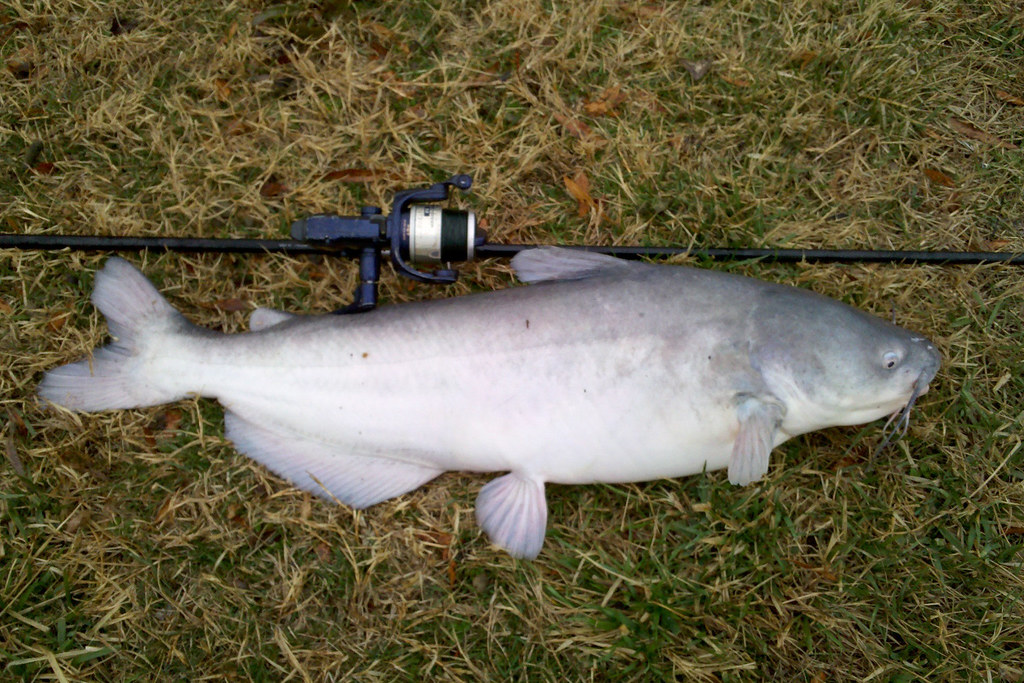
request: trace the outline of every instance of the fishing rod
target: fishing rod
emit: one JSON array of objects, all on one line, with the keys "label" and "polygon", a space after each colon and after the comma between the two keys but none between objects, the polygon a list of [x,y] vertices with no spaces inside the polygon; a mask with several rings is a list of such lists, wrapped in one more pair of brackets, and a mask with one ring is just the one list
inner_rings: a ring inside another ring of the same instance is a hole
[{"label": "fishing rod", "polygon": [[[42,250],[117,251],[161,250],[188,253],[278,253],[292,255],[324,254],[359,259],[360,277],[352,303],[337,313],[353,313],[371,310],[377,306],[381,262],[385,251],[397,273],[417,281],[434,284],[453,284],[459,275],[450,264],[481,258],[508,257],[540,245],[487,243],[486,233],[478,227],[474,212],[442,208],[435,203],[447,200],[452,187],[465,192],[473,186],[470,175],[460,174],[428,187],[402,190],[394,195],[390,215],[384,216],[381,207],[365,206],[358,217],[329,214],[312,215],[291,224],[291,240],[43,235],[0,234],[0,249]],[[1024,254],[996,252],[798,249],[595,246],[566,247],[631,259],[688,255],[711,260],[761,260],[784,263],[873,263],[967,265],[993,263],[1024,266]]]}]

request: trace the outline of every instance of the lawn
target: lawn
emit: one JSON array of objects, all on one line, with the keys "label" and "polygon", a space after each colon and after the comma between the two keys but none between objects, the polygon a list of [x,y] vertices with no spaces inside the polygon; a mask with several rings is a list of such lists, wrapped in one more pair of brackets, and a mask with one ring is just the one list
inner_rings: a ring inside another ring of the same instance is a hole
[{"label": "lawn", "polygon": [[[548,487],[549,525],[545,549],[534,562],[516,560],[489,544],[472,515],[475,495],[488,476],[450,473],[407,495],[359,512],[313,499],[237,453],[223,436],[222,409],[209,400],[86,416],[46,409],[33,396],[43,370],[79,358],[107,335],[89,301],[92,279],[106,254],[0,251],[0,678],[6,680],[807,680],[1024,680],[1024,411],[1024,281],[1015,267],[675,262],[728,270],[817,290],[926,334],[940,348],[945,362],[902,439],[873,459],[882,424],[814,432],[777,448],[767,477],[746,488],[731,487],[724,472],[633,485]],[[1024,15],[1017,0],[828,0],[704,2],[425,1],[296,3],[6,0],[0,14],[0,231],[17,233],[286,238],[291,221],[315,212],[354,214],[363,203],[387,205],[393,191],[472,173],[474,190],[453,203],[476,211],[494,242],[719,247],[723,246],[1024,251]],[[339,259],[146,253],[129,256],[188,317],[215,330],[241,331],[257,305],[324,313],[345,304],[358,277],[354,263]],[[435,288],[383,273],[383,303],[450,296],[514,285],[507,260],[465,263],[459,283]]]}]

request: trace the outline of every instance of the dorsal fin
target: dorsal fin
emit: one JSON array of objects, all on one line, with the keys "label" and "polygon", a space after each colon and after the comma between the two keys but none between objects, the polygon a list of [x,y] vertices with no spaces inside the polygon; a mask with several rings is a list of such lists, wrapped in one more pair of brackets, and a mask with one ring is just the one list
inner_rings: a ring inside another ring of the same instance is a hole
[{"label": "dorsal fin", "polygon": [[577,280],[591,277],[614,270],[629,268],[631,264],[620,259],[603,254],[581,250],[552,247],[543,247],[519,252],[511,261],[519,280],[529,283],[556,280]]}]

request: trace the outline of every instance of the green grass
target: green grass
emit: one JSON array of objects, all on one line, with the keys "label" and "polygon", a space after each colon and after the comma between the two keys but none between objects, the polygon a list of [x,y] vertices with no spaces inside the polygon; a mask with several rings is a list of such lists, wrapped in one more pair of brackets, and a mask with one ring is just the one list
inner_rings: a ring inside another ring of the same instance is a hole
[{"label": "green grass", "polygon": [[[77,416],[44,410],[32,398],[42,371],[86,353],[106,332],[87,298],[103,255],[5,253],[0,253],[0,435],[24,468],[0,458],[0,678],[15,680],[807,680],[1022,680],[1024,516],[1023,285],[1015,269],[700,263],[817,290],[927,334],[943,351],[944,367],[914,415],[909,436],[873,459],[879,424],[809,434],[777,448],[768,478],[744,489],[731,488],[722,473],[624,486],[549,486],[550,521],[545,549],[535,562],[516,561],[486,543],[472,514],[482,477],[451,473],[408,495],[359,513],[313,500],[237,454],[223,437],[220,407],[192,400],[167,408]],[[911,1],[783,3],[504,2],[323,3],[319,11],[275,2],[132,2],[117,7],[137,27],[113,36],[111,6],[90,0],[73,4],[14,2],[0,10],[0,229],[10,232],[282,238],[295,217],[386,203],[393,190],[469,171],[476,178],[472,195],[455,200],[477,211],[495,242],[1024,250],[1024,158],[1019,151],[964,135],[950,119],[965,121],[1002,141],[1024,147],[1024,110],[997,93],[1023,98],[1024,27],[1017,2]],[[132,257],[174,303],[201,324],[231,332],[245,329],[247,315],[214,306],[228,299],[315,313],[337,309],[356,283],[353,263],[320,260],[151,254]],[[388,302],[441,297],[509,286],[507,263],[466,263],[459,284],[433,290],[385,275],[381,297]],[[584,172],[603,214],[580,216],[563,180]],[[326,172],[347,168],[384,169],[396,177],[362,185],[324,181]],[[583,107],[615,85],[628,95],[611,116],[588,115]],[[712,60],[712,71],[695,82],[682,60]],[[259,194],[271,176],[289,188],[277,197]],[[954,188],[929,180],[926,168],[946,174]]]}]

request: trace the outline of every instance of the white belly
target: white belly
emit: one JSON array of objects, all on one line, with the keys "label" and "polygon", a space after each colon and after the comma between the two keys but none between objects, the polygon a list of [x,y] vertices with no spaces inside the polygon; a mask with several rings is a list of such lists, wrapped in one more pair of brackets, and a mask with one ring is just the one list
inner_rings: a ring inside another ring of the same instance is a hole
[{"label": "white belly", "polygon": [[653,338],[597,343],[579,343],[467,353],[446,353],[419,345],[399,344],[388,347],[319,342],[303,350],[287,344],[252,346],[247,335],[214,342],[202,340],[199,347],[165,360],[156,373],[196,387],[201,395],[211,396],[242,417],[281,432],[318,440],[337,452],[400,458],[445,470],[484,471],[515,471],[556,483],[626,482],[678,476],[722,468],[727,464],[738,424],[728,395],[695,361],[702,353],[665,354],[664,341]]}]

